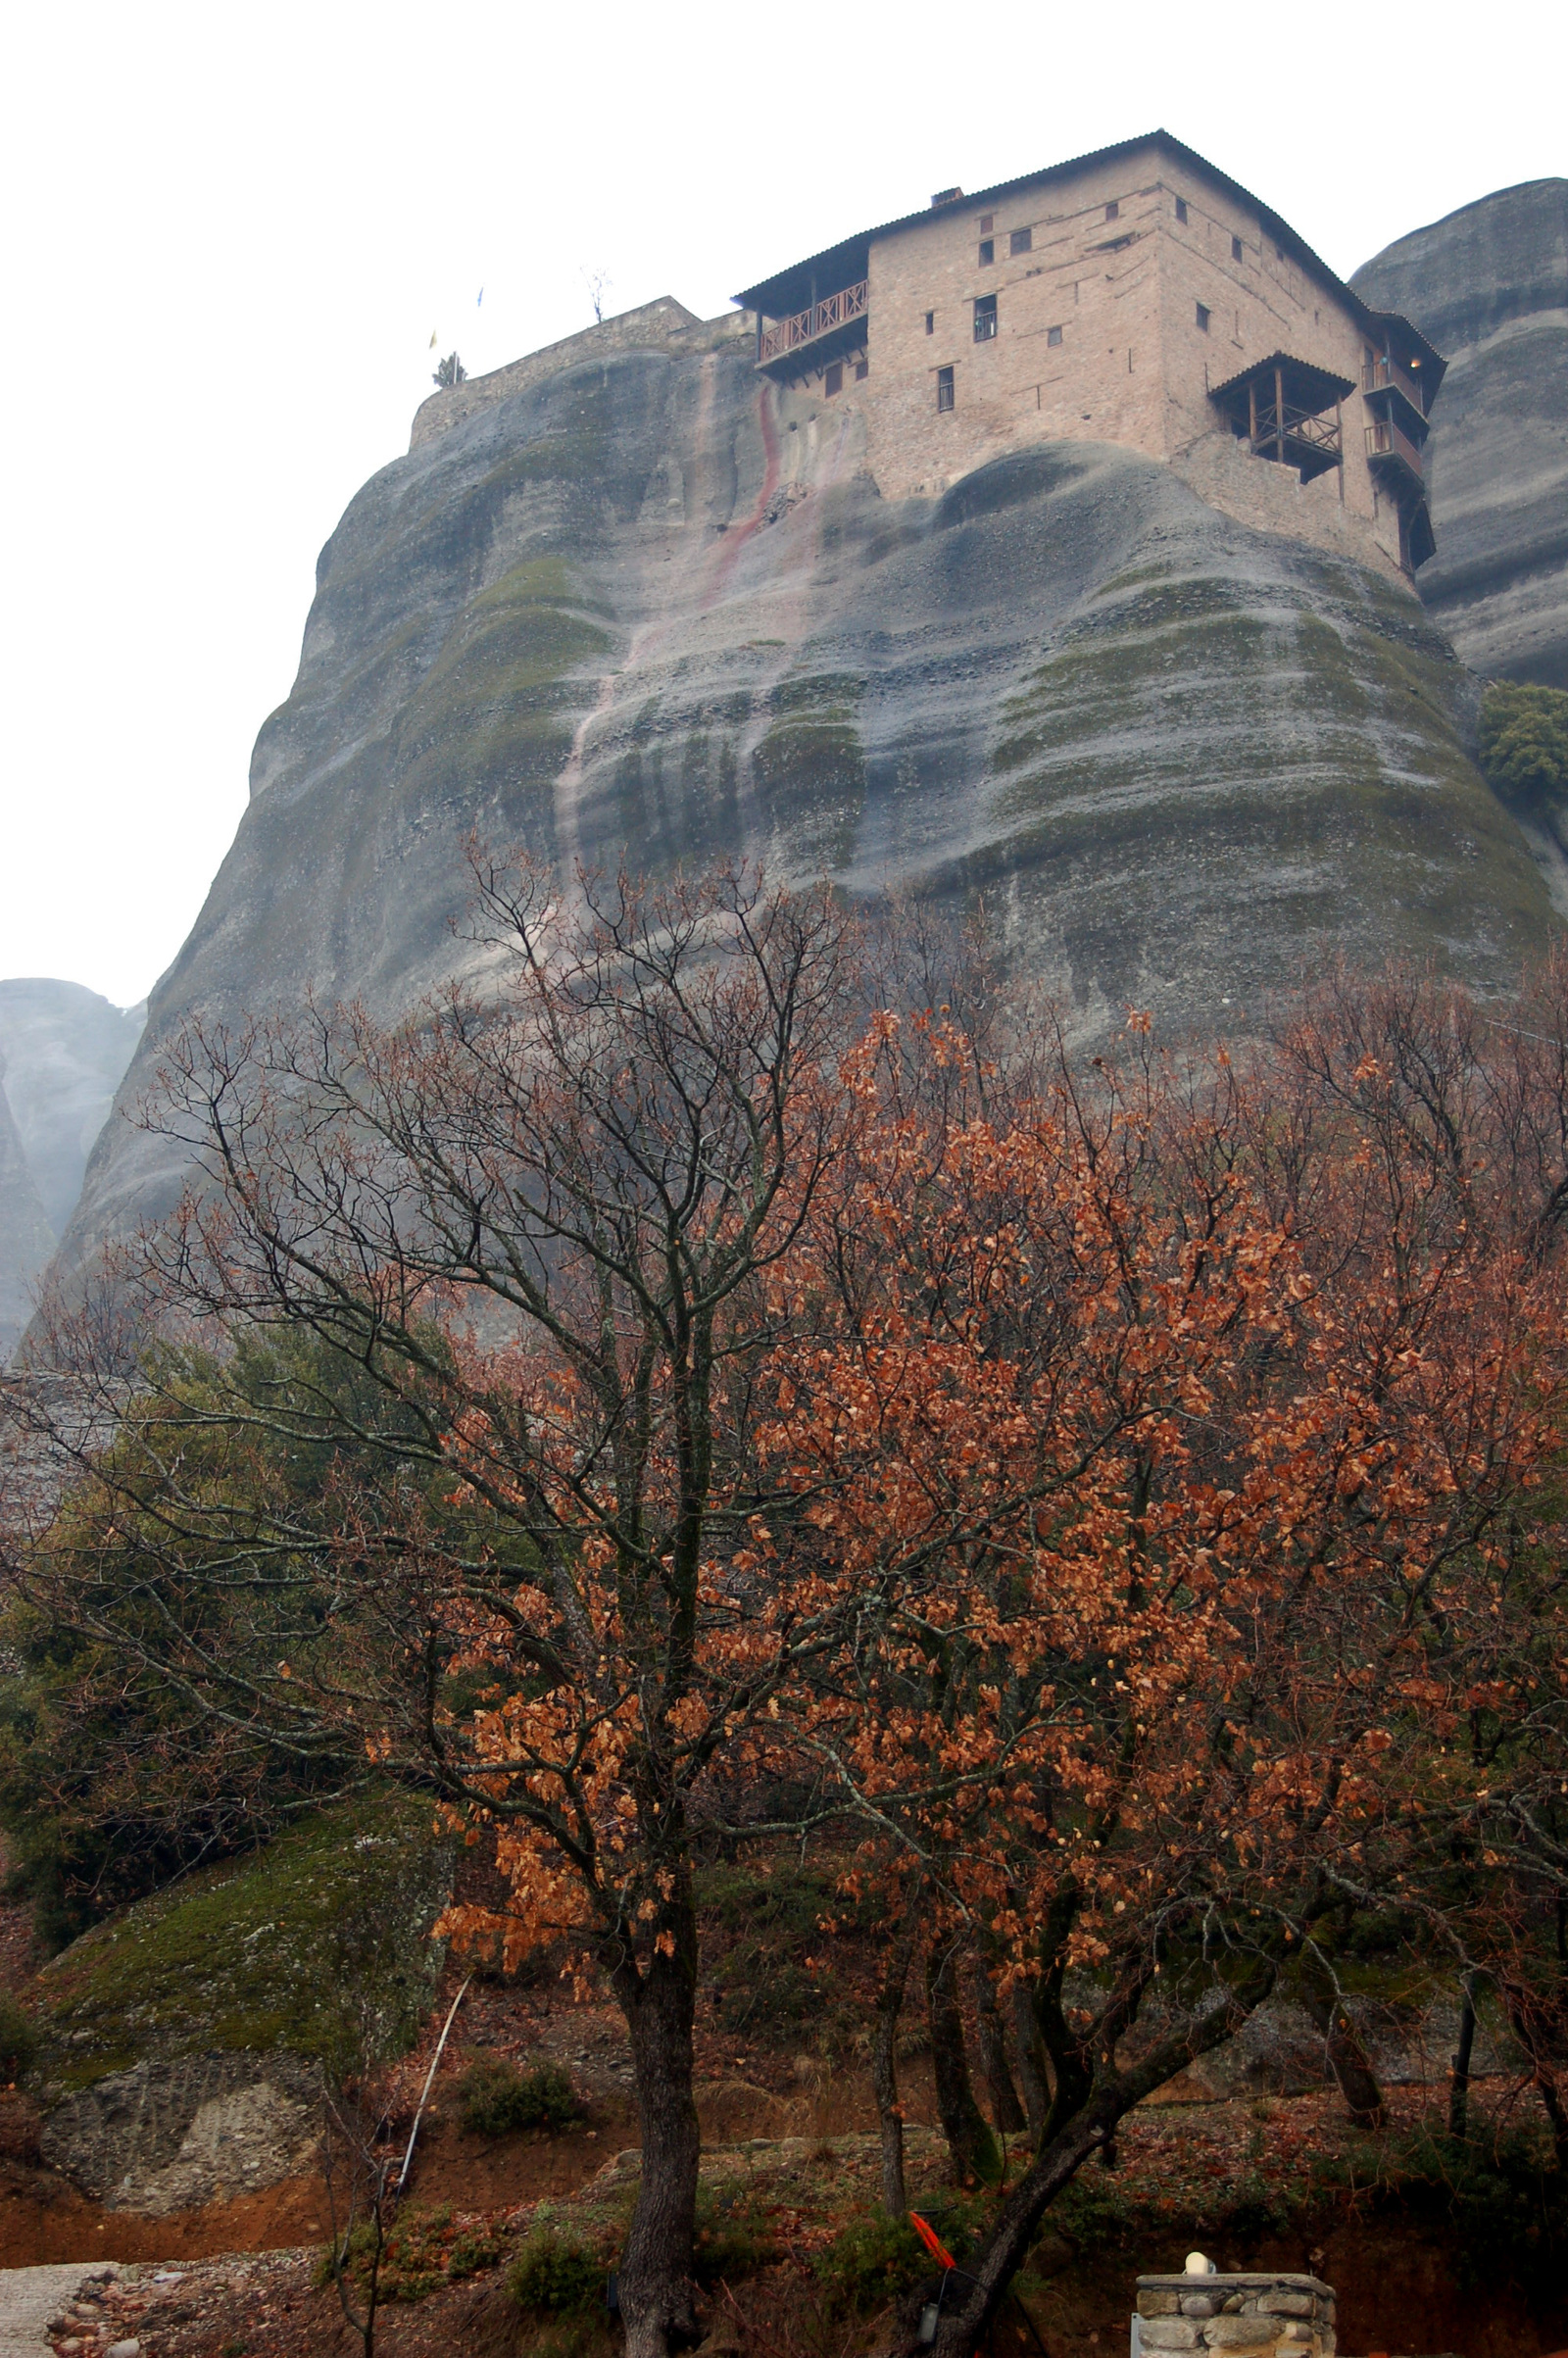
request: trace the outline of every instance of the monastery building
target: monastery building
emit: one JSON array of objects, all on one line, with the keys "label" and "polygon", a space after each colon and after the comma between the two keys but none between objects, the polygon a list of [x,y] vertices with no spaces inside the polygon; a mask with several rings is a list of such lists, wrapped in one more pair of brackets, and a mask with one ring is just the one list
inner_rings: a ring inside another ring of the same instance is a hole
[{"label": "monastery building", "polygon": [[932,494],[1004,452],[1066,436],[1123,444],[1176,467],[1210,504],[1250,523],[1346,549],[1410,575],[1434,550],[1422,451],[1446,362],[1404,319],[1371,311],[1280,218],[1169,133],[1158,131],[979,192],[941,190],[925,211],[862,231],[742,291],[736,300],[756,315],[756,367],[762,376],[855,411],[863,422],[866,464],[885,497]]}]

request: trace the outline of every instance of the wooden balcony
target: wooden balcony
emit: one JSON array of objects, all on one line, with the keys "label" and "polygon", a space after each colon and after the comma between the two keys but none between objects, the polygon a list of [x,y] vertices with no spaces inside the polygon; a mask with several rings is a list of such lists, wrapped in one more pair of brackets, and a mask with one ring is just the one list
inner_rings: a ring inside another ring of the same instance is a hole
[{"label": "wooden balcony", "polygon": [[1421,450],[1391,417],[1379,417],[1365,426],[1365,438],[1368,463],[1375,472],[1392,478],[1397,484],[1425,492],[1424,467]]},{"label": "wooden balcony", "polygon": [[1296,468],[1303,485],[1343,464],[1342,404],[1354,382],[1283,352],[1276,352],[1211,391],[1210,397],[1235,433],[1256,457]]},{"label": "wooden balcony", "polygon": [[1385,356],[1362,366],[1362,390],[1368,395],[1384,390],[1391,390],[1400,395],[1424,421],[1427,416],[1427,392],[1418,378]]},{"label": "wooden balcony", "polygon": [[756,366],[774,374],[807,373],[865,341],[868,317],[868,280],[863,279],[820,299],[785,318],[761,322]]}]

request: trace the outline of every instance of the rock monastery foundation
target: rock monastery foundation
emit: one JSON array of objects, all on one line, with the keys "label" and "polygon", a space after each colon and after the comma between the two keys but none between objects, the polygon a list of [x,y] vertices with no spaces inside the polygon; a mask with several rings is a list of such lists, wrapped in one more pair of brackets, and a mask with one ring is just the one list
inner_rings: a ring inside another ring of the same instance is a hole
[{"label": "rock monastery foundation", "polygon": [[940,191],[925,210],[850,237],[741,291],[739,313],[704,323],[667,296],[425,401],[415,419],[414,448],[556,370],[639,348],[690,351],[750,338],[761,395],[800,435],[783,473],[805,470],[827,436],[892,499],[936,495],[1006,453],[1066,438],[1123,445],[1170,466],[1211,506],[1247,524],[1316,544],[1408,581],[1434,548],[1422,451],[1446,361],[1408,320],[1368,308],[1281,218],[1170,134],[1161,130],[972,195]]}]

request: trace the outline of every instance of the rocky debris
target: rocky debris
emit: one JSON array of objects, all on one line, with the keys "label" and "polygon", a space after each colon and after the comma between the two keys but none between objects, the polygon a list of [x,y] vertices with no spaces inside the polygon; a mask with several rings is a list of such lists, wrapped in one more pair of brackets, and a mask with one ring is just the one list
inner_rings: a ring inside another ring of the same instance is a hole
[{"label": "rocky debris", "polygon": [[110,2208],[158,2217],[263,2189],[308,2167],[318,2137],[319,2080],[318,2068],[302,2058],[281,2054],[265,2058],[239,2053],[139,2063],[69,2097],[47,2116],[40,2138],[41,2157]]},{"label": "rocky debris", "polygon": [[1568,180],[1553,177],[1497,192],[1396,242],[1355,273],[1351,283],[1370,304],[1406,315],[1450,362],[1426,446],[1437,552],[1417,576],[1422,600],[1469,664],[1481,673],[1568,688]]},{"label": "rocky debris", "polygon": [[[274,2326],[304,2299],[312,2254],[290,2249],[268,2253],[236,2255],[184,2265],[138,2264],[84,2275],[81,2269],[10,2272],[22,2275],[55,2275],[77,2286],[74,2299],[59,2302],[48,2322],[48,2337],[58,2358],[164,2358],[172,2350],[191,2345],[210,2351],[237,2347],[248,2331]],[[39,2344],[32,2344],[28,2358],[39,2358]],[[0,2358],[15,2358],[1,2342]],[[0,2300],[6,2279],[0,2276]]]},{"label": "rocky debris", "polygon": [[[706,2147],[702,2151],[701,2170],[706,2178],[736,2178],[784,2170],[797,2170],[831,2159],[863,2166],[880,2158],[880,2137],[858,2134],[834,2137],[755,2137],[731,2146]],[[906,2124],[905,2137],[906,2162],[911,2170],[943,2165],[948,2150],[939,2131]],[[632,2146],[614,2153],[595,2175],[594,2187],[608,2187],[627,2184],[641,2178],[641,2148]]]},{"label": "rocky debris", "polygon": [[[750,849],[781,879],[829,872],[855,893],[900,885],[956,911],[983,902],[1014,969],[1064,997],[1082,1035],[1119,1030],[1129,1002],[1170,1026],[1245,1029],[1266,998],[1333,957],[1432,956],[1472,982],[1501,985],[1547,936],[1549,906],[1528,848],[1464,753],[1470,685],[1412,596],[1346,561],[1231,520],[1156,462],[1092,442],[1051,445],[993,462],[937,499],[882,500],[844,418],[808,395],[759,383],[750,349],[734,340],[620,352],[540,377],[422,442],[363,488],[323,553],[295,689],[257,740],[250,807],[189,940],[156,991],[122,1105],[152,1085],[164,1041],[189,1011],[220,1023],[302,999],[359,996],[379,1016],[403,1010],[472,952],[450,929],[468,898],[466,842],[523,843],[569,874],[575,860],[655,870]],[[104,1236],[172,1205],[185,1173],[172,1145],[115,1123],[95,1156],[58,1266],[76,1268]]]}]

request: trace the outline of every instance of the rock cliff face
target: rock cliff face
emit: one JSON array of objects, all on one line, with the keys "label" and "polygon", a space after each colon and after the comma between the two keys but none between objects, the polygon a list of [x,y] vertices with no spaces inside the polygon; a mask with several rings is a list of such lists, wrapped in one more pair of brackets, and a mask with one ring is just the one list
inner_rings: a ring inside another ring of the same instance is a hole
[{"label": "rock cliff face", "polygon": [[[983,901],[1009,957],[1069,1000],[1084,1032],[1117,1025],[1129,1001],[1173,1023],[1245,1027],[1266,996],[1336,953],[1430,952],[1482,985],[1502,981],[1545,935],[1547,899],[1522,839],[1466,759],[1466,678],[1413,597],[1344,561],[1229,521],[1161,466],[1105,445],[1057,444],[984,467],[937,500],[884,501],[835,409],[760,384],[736,323],[676,325],[634,349],[576,355],[428,437],[365,486],[323,553],[295,691],[260,732],[248,812],[188,943],[156,993],[126,1097],[149,1081],[159,1040],[193,1007],[229,1018],[315,988],[397,1009],[460,961],[466,836],[524,843],[558,862],[666,864],[750,846],[783,876],[830,871],[852,892],[902,884],[955,909]],[[62,1256],[68,1268],[122,1219],[168,1204],[179,1179],[162,1146],[118,1123],[100,1140]]]},{"label": "rock cliff face", "polygon": [[122,1010],[78,984],[49,979],[0,980],[0,1365],[4,1364],[31,1310],[31,1285],[45,1267],[75,1204],[88,1156],[139,1037],[144,1009]]},{"label": "rock cliff face", "polygon": [[0,1367],[6,1362],[32,1310],[32,1285],[44,1268],[54,1251],[55,1235],[45,1215],[3,1083],[4,1067],[0,1060]]},{"label": "rock cliff face", "polygon": [[1500,191],[1396,242],[1356,272],[1351,283],[1370,304],[1406,315],[1450,359],[1429,443],[1432,509],[1439,551],[1418,575],[1423,603],[1476,671],[1568,689],[1568,180],[1550,178]]}]

